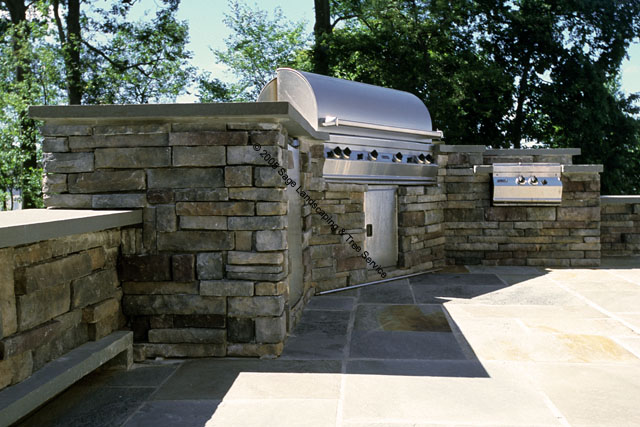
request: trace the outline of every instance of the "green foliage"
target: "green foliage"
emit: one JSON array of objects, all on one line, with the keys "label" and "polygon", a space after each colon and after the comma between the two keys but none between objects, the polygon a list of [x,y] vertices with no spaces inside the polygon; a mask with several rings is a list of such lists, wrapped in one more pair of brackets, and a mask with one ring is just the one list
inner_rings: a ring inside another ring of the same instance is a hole
[{"label": "green foliage", "polygon": [[223,101],[255,101],[262,87],[273,78],[275,70],[280,67],[292,67],[306,70],[310,65],[303,49],[308,48],[309,36],[304,34],[304,22],[289,22],[283,15],[281,9],[276,8],[271,19],[268,13],[255,5],[251,7],[236,0],[230,0],[231,13],[225,16],[225,23],[233,32],[225,41],[227,49],[223,51],[215,50],[213,52],[218,61],[228,67],[236,78],[235,82],[228,84],[223,83],[218,80],[211,80],[209,75],[203,75],[199,82],[199,98],[202,102]]},{"label": "green foliage", "polygon": [[[195,73],[195,68],[188,63],[192,53],[185,48],[188,41],[188,26],[186,22],[177,22],[174,16],[174,6],[164,9],[158,9],[155,18],[149,21],[127,22],[114,18],[119,14],[126,18],[127,12],[123,5],[114,5],[116,15],[113,9],[106,11],[98,8],[95,12],[101,19],[89,19],[85,41],[84,63],[86,68],[85,102],[91,104],[107,103],[111,104],[161,102],[174,102],[178,95],[185,93]],[[106,33],[110,35],[107,40],[103,40]]]},{"label": "green foliage", "polygon": [[603,193],[640,192],[640,142],[637,102],[638,96],[624,97],[615,85],[629,43],[640,36],[640,0],[599,2],[584,0],[565,2],[553,0],[516,0],[508,2],[497,0],[332,0],[333,31],[322,40],[329,50],[330,73],[335,76],[408,91],[421,98],[430,109],[434,125],[444,131],[447,144],[479,144],[497,147],[519,147],[522,142],[552,147],[577,147],[582,149],[581,162],[604,164],[605,170],[602,180]]},{"label": "green foliage", "polygon": [[[70,1],[36,0],[24,5],[27,12],[23,15],[13,15],[7,20],[9,10],[5,2],[0,2],[0,204],[7,199],[10,189],[22,190],[24,207],[42,207],[41,181],[42,177],[40,139],[36,123],[28,117],[28,105],[62,104],[67,100],[64,94],[73,85],[80,89],[81,101],[85,103],[140,103],[173,101],[189,87],[196,70],[189,63],[192,54],[185,48],[188,41],[188,25],[174,18],[180,0],[164,0],[151,20],[128,22],[127,18],[132,2],[109,1],[107,10],[97,6],[105,3],[94,0],[80,3],[82,8],[78,17],[79,32],[73,33],[69,28],[69,19],[65,18]],[[74,63],[69,61],[71,48],[76,42],[79,50],[79,69],[70,69]]]}]

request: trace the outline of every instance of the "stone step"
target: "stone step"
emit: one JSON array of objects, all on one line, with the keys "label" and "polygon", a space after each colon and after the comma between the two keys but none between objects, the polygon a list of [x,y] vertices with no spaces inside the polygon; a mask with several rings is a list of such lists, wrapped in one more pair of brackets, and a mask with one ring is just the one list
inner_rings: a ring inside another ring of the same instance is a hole
[{"label": "stone step", "polygon": [[132,363],[132,355],[133,333],[129,331],[117,331],[95,342],[89,342],[78,347],[46,365],[24,381],[0,391],[0,426],[7,426],[19,420],[79,380],[99,367],[109,362],[109,366],[129,368]]}]

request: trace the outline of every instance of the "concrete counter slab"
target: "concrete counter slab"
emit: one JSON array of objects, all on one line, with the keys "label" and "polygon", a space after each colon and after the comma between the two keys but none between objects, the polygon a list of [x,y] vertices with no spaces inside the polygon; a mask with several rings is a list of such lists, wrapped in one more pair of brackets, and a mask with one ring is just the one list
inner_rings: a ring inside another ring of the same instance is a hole
[{"label": "concrete counter slab", "polygon": [[142,222],[142,214],[140,210],[111,211],[81,210],[68,210],[29,209],[14,211],[0,212],[0,248],[27,244],[73,234],[85,233],[119,227],[138,224]]}]

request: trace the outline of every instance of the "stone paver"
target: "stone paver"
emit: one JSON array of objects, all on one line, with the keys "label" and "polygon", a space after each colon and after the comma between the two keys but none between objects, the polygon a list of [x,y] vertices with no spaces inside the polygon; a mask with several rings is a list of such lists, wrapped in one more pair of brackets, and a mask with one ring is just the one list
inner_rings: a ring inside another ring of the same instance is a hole
[{"label": "stone paver", "polygon": [[[129,372],[94,375],[39,410],[26,425],[84,425],[119,425],[130,426],[168,425],[220,427],[237,426],[381,426],[393,427],[446,425],[537,426],[619,426],[640,424],[640,302],[640,264],[614,260],[599,269],[541,269],[529,267],[456,267],[444,272],[313,298],[286,344],[283,356],[275,360],[243,359],[196,359],[163,365],[145,364]],[[104,408],[117,411],[111,417]]]}]

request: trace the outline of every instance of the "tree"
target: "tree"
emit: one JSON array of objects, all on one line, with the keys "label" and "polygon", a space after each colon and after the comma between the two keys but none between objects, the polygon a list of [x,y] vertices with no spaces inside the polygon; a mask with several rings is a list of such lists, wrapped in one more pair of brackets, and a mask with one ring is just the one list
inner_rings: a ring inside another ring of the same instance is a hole
[{"label": "tree", "polygon": [[217,60],[228,67],[237,79],[235,83],[225,84],[217,80],[211,80],[210,75],[204,74],[199,81],[199,99],[206,102],[217,101],[252,101],[256,99],[261,89],[273,78],[275,70],[279,67],[292,67],[306,70],[310,65],[306,59],[305,49],[308,48],[308,37],[304,33],[304,22],[288,22],[279,8],[274,9],[273,19],[256,5],[251,7],[236,0],[230,0],[231,13],[226,15],[224,22],[234,32],[225,40],[226,50],[222,51],[214,50],[213,52]]},{"label": "tree", "polygon": [[[96,7],[89,3],[89,13],[80,10],[79,0],[68,0],[62,5],[59,0],[52,0],[53,11],[60,48],[64,58],[70,104],[89,103],[141,103],[169,101],[174,100],[177,95],[185,92],[196,70],[188,62],[192,54],[185,49],[188,41],[188,25],[175,20],[175,13],[179,5],[179,0],[163,0],[164,6],[157,9],[155,18],[149,22],[127,22],[128,13],[135,1],[115,2],[107,9]],[[66,9],[66,18],[62,19],[64,12],[63,5]]]},{"label": "tree", "polygon": [[[640,176],[637,172],[639,143],[636,96],[624,97],[616,88],[615,83],[629,43],[640,35],[640,0],[597,2],[586,0],[567,2],[555,0],[516,0],[508,2],[497,0],[331,0],[331,32],[320,40],[329,48],[329,74],[415,93],[429,107],[435,127],[443,129],[447,143],[480,144],[496,147],[520,147],[522,142],[552,147],[580,147],[583,154],[579,161],[605,164],[602,186],[604,193],[632,192],[640,189]],[[315,70],[324,67],[317,55],[313,55]],[[327,27],[324,21],[316,23],[318,28]]]},{"label": "tree", "polygon": [[110,8],[102,9],[96,6],[97,1],[63,0],[0,0],[0,195],[6,197],[10,189],[22,190],[24,207],[41,207],[41,157],[37,124],[27,116],[28,105],[56,104],[66,102],[60,94],[66,92],[66,101],[72,104],[85,103],[138,103],[172,101],[189,86],[195,69],[188,64],[190,53],[185,49],[188,38],[187,25],[174,19],[180,0],[164,0],[151,21],[127,22],[128,11],[135,0],[121,2],[113,1]]}]

